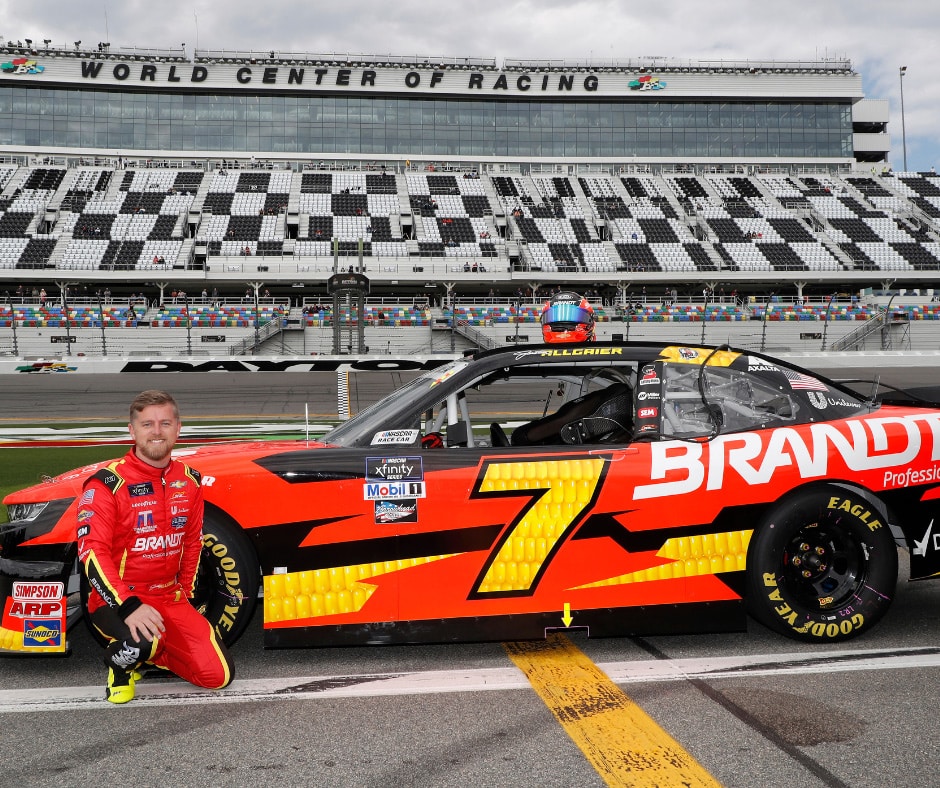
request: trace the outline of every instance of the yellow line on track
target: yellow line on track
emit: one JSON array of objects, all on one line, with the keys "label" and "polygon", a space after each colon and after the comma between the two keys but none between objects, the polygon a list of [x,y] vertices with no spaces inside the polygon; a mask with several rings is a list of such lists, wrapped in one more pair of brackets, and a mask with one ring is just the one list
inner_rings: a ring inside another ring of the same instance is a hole
[{"label": "yellow line on track", "polygon": [[503,643],[504,648],[517,667],[524,672],[537,693],[607,785],[637,788],[713,788],[720,785],[702,766],[598,668],[594,663],[562,633],[548,635],[545,641]]}]

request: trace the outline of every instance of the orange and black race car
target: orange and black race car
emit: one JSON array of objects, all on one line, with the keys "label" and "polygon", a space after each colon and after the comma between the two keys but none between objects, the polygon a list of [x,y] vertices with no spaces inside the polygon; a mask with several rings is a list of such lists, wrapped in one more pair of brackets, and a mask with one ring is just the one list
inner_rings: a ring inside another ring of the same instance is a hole
[{"label": "orange and black race car", "polygon": [[[581,628],[593,636],[739,630],[746,625],[746,612],[780,633],[802,640],[830,642],[855,636],[874,626],[891,604],[898,576],[898,546],[908,548],[913,580],[940,574],[940,411],[921,405],[871,401],[834,382],[753,351],[668,345],[595,343],[581,346],[530,346],[484,352],[430,370],[314,442],[244,442],[180,450],[178,454],[201,472],[206,497],[205,546],[199,581],[199,605],[230,643],[245,629],[262,592],[265,644],[273,647],[541,638],[553,628]],[[0,650],[21,653],[66,649],[66,629],[81,615],[83,587],[76,569],[76,511],[82,482],[99,464],[7,496],[11,523],[0,527]]]}]

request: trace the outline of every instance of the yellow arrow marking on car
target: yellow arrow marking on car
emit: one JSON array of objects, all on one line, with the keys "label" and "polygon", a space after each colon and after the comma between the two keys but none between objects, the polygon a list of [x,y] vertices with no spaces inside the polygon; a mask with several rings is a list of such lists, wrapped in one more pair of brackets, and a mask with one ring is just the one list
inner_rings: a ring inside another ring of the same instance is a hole
[{"label": "yellow arrow marking on car", "polygon": [[563,615],[562,620],[566,627],[570,626],[573,620],[570,610],[570,603],[564,603],[564,611]]},{"label": "yellow arrow marking on car", "polygon": [[525,673],[534,689],[608,786],[700,788],[721,786],[700,764],[660,727],[564,635],[556,633],[548,636],[545,641],[504,643],[504,647],[515,665]]}]

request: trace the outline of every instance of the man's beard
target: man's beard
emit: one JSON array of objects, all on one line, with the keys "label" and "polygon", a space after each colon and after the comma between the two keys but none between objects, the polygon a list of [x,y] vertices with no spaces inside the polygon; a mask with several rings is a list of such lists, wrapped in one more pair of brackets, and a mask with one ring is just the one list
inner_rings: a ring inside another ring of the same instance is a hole
[{"label": "man's beard", "polygon": [[168,459],[172,451],[172,444],[166,441],[157,445],[148,441],[142,446],[138,445],[137,450],[138,454],[154,463],[162,463]]}]

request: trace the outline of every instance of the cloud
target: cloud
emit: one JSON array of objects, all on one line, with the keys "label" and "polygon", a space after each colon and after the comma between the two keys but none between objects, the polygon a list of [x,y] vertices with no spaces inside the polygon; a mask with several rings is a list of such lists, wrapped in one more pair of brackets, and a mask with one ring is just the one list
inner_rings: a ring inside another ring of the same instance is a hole
[{"label": "cloud", "polygon": [[283,0],[230,0],[226,3],[137,0],[86,5],[60,0],[35,0],[28,4],[0,0],[6,38],[50,38],[60,44],[80,39],[93,46],[106,39],[116,46],[159,48],[186,46],[217,50],[417,55],[458,57],[621,61],[657,55],[682,60],[803,60],[848,58],[862,75],[866,96],[890,100],[894,165],[900,166],[901,144],[899,65],[909,66],[904,86],[909,165],[928,169],[940,145],[940,84],[934,77],[935,43],[928,33],[940,29],[940,5],[933,0],[886,3],[881,0],[797,0],[774,4],[740,0],[656,0],[629,4],[612,0],[480,0],[468,4],[420,2],[416,0],[296,3]]}]

